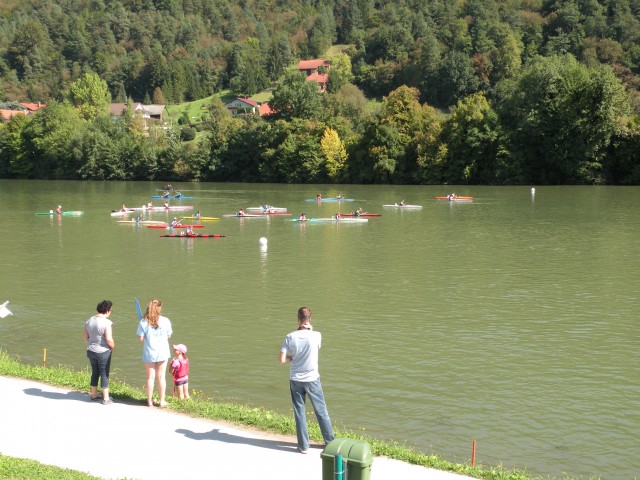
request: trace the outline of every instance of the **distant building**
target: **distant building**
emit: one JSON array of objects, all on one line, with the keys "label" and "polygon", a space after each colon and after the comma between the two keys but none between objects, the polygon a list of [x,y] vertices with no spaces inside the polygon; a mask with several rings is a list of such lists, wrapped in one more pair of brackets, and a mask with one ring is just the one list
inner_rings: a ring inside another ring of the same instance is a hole
[{"label": "distant building", "polygon": [[297,70],[305,74],[306,76],[306,80],[316,82],[319,86],[320,91],[324,92],[326,90],[329,79],[328,72],[330,68],[330,61],[323,59],[313,59],[311,60],[300,60],[297,66]]},{"label": "distant building", "polygon": [[139,102],[134,102],[130,104],[124,103],[111,103],[109,106],[109,111],[110,115],[114,120],[122,116],[127,108],[131,107],[134,116],[137,116],[143,118],[145,122],[145,130],[148,130],[150,126],[155,125],[165,128],[166,124],[165,116],[166,106],[164,105],[145,105]]},{"label": "distant building", "polygon": [[250,114],[262,116],[267,116],[271,114],[272,110],[267,103],[258,102],[247,97],[237,97],[236,99],[224,104],[225,108],[233,115],[245,115]]}]

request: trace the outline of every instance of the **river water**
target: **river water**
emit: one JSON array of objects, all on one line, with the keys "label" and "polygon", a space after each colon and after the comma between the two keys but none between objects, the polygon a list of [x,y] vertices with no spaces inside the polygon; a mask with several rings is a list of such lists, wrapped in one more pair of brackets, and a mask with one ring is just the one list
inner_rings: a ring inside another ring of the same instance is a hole
[{"label": "river water", "polygon": [[[203,232],[224,234],[222,239],[160,239],[161,231],[120,223],[109,213],[123,204],[137,206],[150,202],[162,184],[139,182],[0,181],[0,198],[6,225],[0,232],[0,303],[8,299],[13,315],[0,320],[0,347],[28,362],[40,364],[46,347],[48,364],[88,368],[80,330],[102,298],[114,301],[114,376],[143,389],[144,374],[133,299],[160,298],[175,330],[172,340],[189,346],[191,388],[198,394],[291,413],[287,367],[276,364],[283,337],[296,327],[296,310],[304,304],[312,308],[316,330],[322,331],[321,375],[333,423],[371,436],[402,443],[456,462],[469,461],[473,439],[477,440],[477,463],[523,468],[535,475],[631,479],[639,473],[638,430],[640,425],[639,306],[640,187],[535,187],[455,187],[458,194],[475,196],[470,203],[440,202],[433,197],[447,194],[453,187],[214,184],[180,184],[182,193],[196,198],[171,202],[194,206],[207,216],[217,216],[265,203],[285,207],[296,216],[324,217],[358,208],[383,215],[361,224],[294,223],[281,216],[256,219],[221,218],[220,222],[207,222]],[[341,194],[355,202],[329,203],[304,202],[320,192],[326,197]],[[61,204],[64,210],[83,210],[84,216],[35,216]],[[381,207],[401,200],[424,207],[415,211]],[[153,220],[170,220],[173,216],[163,212],[150,214]],[[266,252],[260,247],[260,237],[268,239]]]}]

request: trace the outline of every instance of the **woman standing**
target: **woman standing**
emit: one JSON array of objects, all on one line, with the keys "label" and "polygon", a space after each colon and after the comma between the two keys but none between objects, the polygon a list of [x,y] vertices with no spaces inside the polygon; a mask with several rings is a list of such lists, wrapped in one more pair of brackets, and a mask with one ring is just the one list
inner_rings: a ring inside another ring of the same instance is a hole
[{"label": "woman standing", "polygon": [[141,320],[138,327],[137,332],[140,341],[144,342],[143,355],[143,361],[145,362],[147,399],[148,406],[153,406],[153,401],[154,379],[157,379],[159,399],[159,406],[164,407],[168,406],[165,400],[166,386],[166,373],[167,363],[170,356],[169,341],[168,341],[172,334],[172,328],[170,320],[168,318],[161,316],[162,302],[157,299],[153,299],[148,305],[144,316]]},{"label": "woman standing", "polygon": [[101,400],[97,393],[98,378],[100,379],[102,392],[102,405],[112,404],[113,400],[110,398],[108,389],[111,358],[112,351],[115,347],[112,332],[112,322],[109,318],[112,307],[112,302],[108,300],[104,300],[97,305],[96,309],[98,313],[85,322],[83,333],[83,337],[87,344],[87,356],[89,359],[92,370],[90,382],[91,390],[91,400],[96,401]]}]

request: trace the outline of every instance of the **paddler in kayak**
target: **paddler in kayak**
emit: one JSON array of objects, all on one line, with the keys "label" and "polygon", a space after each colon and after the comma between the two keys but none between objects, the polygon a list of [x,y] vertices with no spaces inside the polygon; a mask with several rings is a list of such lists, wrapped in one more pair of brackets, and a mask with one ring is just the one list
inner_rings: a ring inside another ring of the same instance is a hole
[{"label": "paddler in kayak", "polygon": [[364,213],[363,212],[362,208],[358,208],[354,213],[356,216],[360,216]]},{"label": "paddler in kayak", "polygon": [[174,217],[173,220],[170,225],[170,228],[173,229],[179,226],[180,225],[180,221],[176,218],[178,217]]},{"label": "paddler in kayak", "polygon": [[164,207],[167,211],[170,207],[169,202],[164,202]]},{"label": "paddler in kayak", "polygon": [[240,217],[245,216],[245,213],[243,208],[239,209],[239,210],[236,215]]},{"label": "paddler in kayak", "polygon": [[322,200],[322,196],[319,192],[316,196],[316,201],[320,201]]},{"label": "paddler in kayak", "polygon": [[194,219],[199,220],[201,218],[201,214],[199,210],[194,214]]},{"label": "paddler in kayak", "polygon": [[302,213],[301,214],[298,219],[300,221],[305,221],[307,220],[306,215],[304,212]]},{"label": "paddler in kayak", "polygon": [[63,213],[62,212],[62,207],[59,205],[56,209],[56,213],[59,214]]},{"label": "paddler in kayak", "polygon": [[337,220],[340,220],[342,218],[340,213],[339,212],[333,217]]}]

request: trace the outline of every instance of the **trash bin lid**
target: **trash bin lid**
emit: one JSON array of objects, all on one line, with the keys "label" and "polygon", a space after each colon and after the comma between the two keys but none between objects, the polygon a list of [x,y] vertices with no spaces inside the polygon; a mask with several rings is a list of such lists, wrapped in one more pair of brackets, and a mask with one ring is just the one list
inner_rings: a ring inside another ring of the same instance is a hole
[{"label": "trash bin lid", "polygon": [[337,455],[341,455],[350,464],[358,466],[369,466],[372,464],[373,458],[370,445],[363,441],[352,439],[343,439],[337,438],[328,443],[321,454],[321,458],[333,458]]}]

